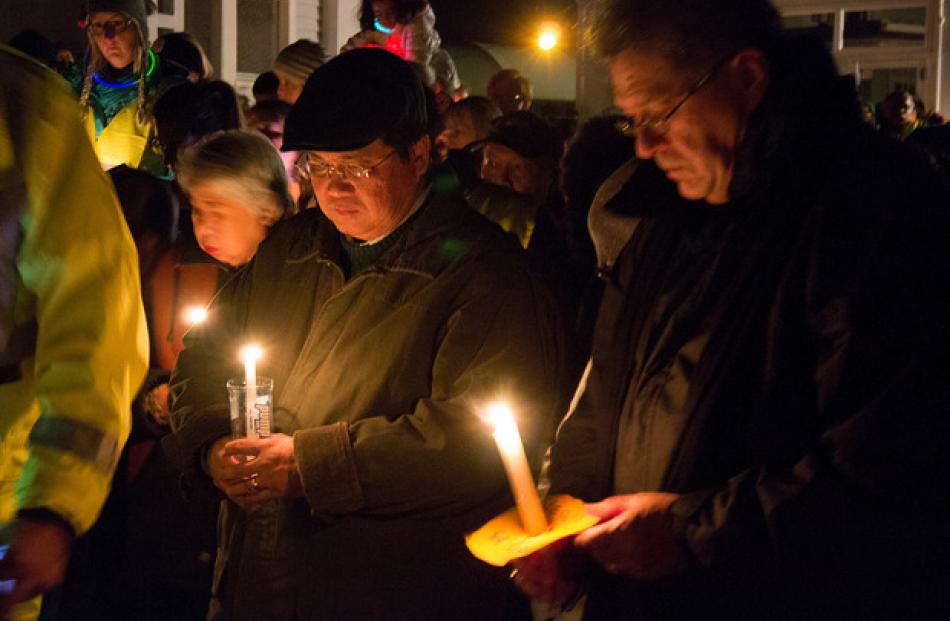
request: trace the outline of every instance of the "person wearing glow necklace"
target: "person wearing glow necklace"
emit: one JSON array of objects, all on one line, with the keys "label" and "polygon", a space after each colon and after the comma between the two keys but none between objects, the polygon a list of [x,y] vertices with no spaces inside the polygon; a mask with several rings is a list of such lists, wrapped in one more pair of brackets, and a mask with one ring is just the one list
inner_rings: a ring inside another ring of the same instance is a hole
[{"label": "person wearing glow necklace", "polygon": [[159,55],[149,49],[145,0],[90,0],[84,23],[89,41],[89,61],[84,71],[78,64],[67,69],[65,77],[72,85],[80,100],[83,123],[102,167],[106,170],[122,164],[147,171],[158,176],[165,176],[166,172],[148,106],[169,84],[177,81],[165,72]]},{"label": "person wearing glow necklace", "polygon": [[462,87],[454,62],[446,51],[441,48],[441,37],[434,27],[436,16],[429,2],[425,0],[362,0],[360,14],[361,32],[351,37],[343,47],[342,51],[363,47],[381,47],[414,64],[427,86],[434,88],[438,93],[443,92],[450,98],[454,98],[455,91]]}]

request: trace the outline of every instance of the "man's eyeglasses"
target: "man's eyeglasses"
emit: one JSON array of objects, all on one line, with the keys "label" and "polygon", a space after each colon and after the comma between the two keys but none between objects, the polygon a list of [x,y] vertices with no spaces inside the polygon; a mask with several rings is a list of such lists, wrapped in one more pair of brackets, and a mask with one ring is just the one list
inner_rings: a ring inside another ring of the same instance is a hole
[{"label": "man's eyeglasses", "polygon": [[135,21],[131,18],[115,19],[104,22],[90,22],[87,26],[88,31],[95,37],[105,36],[107,38],[111,38],[118,34],[124,33]]},{"label": "man's eyeglasses", "polygon": [[718,72],[732,57],[728,56],[716,63],[709,72],[699,79],[667,113],[658,117],[642,117],[638,119],[629,119],[617,124],[617,129],[626,136],[636,138],[645,130],[655,137],[663,137],[669,130],[669,123],[672,118],[688,100],[712,80]]},{"label": "man's eyeglasses", "polygon": [[369,166],[363,166],[351,163],[345,163],[338,166],[329,164],[311,154],[304,154],[297,160],[297,166],[301,173],[311,178],[329,178],[336,176],[341,179],[364,180],[372,176],[373,172],[391,157],[397,151],[394,149],[376,163]]}]

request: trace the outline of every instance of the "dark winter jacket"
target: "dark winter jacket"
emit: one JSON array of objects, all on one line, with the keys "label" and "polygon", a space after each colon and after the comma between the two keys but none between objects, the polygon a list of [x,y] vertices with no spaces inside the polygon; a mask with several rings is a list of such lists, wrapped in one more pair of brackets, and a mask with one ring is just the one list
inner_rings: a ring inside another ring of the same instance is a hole
[{"label": "dark winter jacket", "polygon": [[624,209],[637,225],[608,279],[595,336],[592,370],[581,402],[560,428],[552,456],[552,487],[593,501],[614,494],[661,490],[683,494],[674,507],[676,533],[694,560],[689,573],[651,584],[591,572],[585,619],[927,618],[941,608],[948,566],[946,517],[950,436],[947,318],[950,314],[950,192],[906,147],[858,127],[846,105],[815,112],[816,90],[834,103],[831,65],[802,67],[793,53],[772,55],[773,83],[739,150],[731,203],[719,207],[679,200],[672,185],[657,184],[655,167],[645,164],[631,179]]},{"label": "dark winter jacket", "polygon": [[228,503],[223,509],[212,615],[232,620],[487,619],[502,616],[506,573],[475,560],[464,547],[463,535],[511,503],[504,472],[486,424],[477,415],[479,405],[506,395],[515,401],[530,454],[536,458],[553,431],[561,348],[553,303],[538,279],[530,274],[518,243],[465,205],[461,198],[432,193],[397,241],[372,265],[345,281],[339,232],[315,209],[280,223],[260,247],[255,259],[213,301],[206,324],[188,336],[172,380],[176,399],[172,435],[165,445],[191,470],[198,469],[203,449],[229,431],[225,381],[241,373],[236,356],[240,344],[253,338],[265,351],[258,374],[275,378],[275,430],[293,436],[305,497],[277,503],[251,515]]}]

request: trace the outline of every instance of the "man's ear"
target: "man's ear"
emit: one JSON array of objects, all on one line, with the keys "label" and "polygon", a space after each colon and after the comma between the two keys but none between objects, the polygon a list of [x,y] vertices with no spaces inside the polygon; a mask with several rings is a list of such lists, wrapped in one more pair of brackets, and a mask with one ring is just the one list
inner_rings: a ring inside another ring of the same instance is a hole
[{"label": "man's ear", "polygon": [[729,63],[734,84],[738,87],[738,91],[746,105],[746,112],[754,111],[761,103],[769,84],[769,64],[762,51],[754,48],[740,50]]},{"label": "man's ear", "polygon": [[410,147],[409,154],[409,160],[412,165],[415,172],[420,178],[428,171],[430,163],[432,146],[430,137],[426,134],[421,137]]}]

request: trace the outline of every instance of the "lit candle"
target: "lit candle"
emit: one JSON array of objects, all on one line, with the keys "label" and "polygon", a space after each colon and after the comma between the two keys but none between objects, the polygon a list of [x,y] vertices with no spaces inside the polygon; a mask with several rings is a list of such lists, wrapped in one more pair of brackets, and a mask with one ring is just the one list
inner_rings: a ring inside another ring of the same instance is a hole
[{"label": "lit candle", "polygon": [[246,434],[248,438],[254,439],[258,439],[259,436],[255,425],[255,421],[257,417],[255,407],[257,398],[256,391],[257,386],[256,363],[262,356],[262,352],[261,348],[255,345],[247,345],[241,349],[241,354],[245,367],[245,376],[246,398],[245,402]]},{"label": "lit candle", "polygon": [[511,407],[504,403],[497,403],[489,405],[486,412],[488,420],[494,427],[493,435],[504,465],[524,531],[531,536],[539,534],[547,530],[547,521],[526,457],[520,434],[514,419]]},{"label": "lit candle", "polygon": [[207,317],[207,311],[205,307],[199,306],[194,306],[186,308],[185,312],[185,318],[187,323],[192,326],[202,323]]}]

